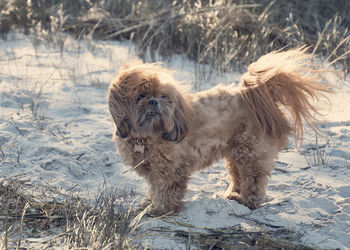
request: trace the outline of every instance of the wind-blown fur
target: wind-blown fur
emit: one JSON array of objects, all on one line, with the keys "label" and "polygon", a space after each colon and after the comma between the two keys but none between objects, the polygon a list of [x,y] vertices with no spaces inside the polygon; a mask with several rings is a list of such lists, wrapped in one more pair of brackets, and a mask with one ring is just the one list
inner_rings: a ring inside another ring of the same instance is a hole
[{"label": "wind-blown fur", "polygon": [[[226,192],[226,196],[254,209],[264,202],[267,182],[279,152],[286,146],[289,135],[293,133],[297,142],[302,140],[303,132],[302,124],[304,120],[311,128],[317,130],[316,121],[313,115],[319,111],[313,103],[324,93],[330,92],[329,88],[319,82],[320,71],[313,67],[310,56],[306,54],[304,49],[297,49],[284,52],[273,52],[260,58],[257,62],[251,64],[243,76],[239,87],[219,85],[207,91],[191,94],[184,90],[172,76],[172,72],[162,68],[159,64],[144,64],[139,61],[128,63],[121,68],[116,79],[110,85],[108,95],[109,109],[115,125],[116,131],[113,137],[116,143],[117,150],[127,165],[138,166],[135,171],[146,179],[150,187],[148,195],[141,204],[145,206],[151,204],[151,213],[162,214],[181,211],[183,204],[183,200],[190,175],[194,172],[209,166],[215,161],[224,158],[230,179],[230,184]],[[290,114],[287,119],[286,111]]]},{"label": "wind-blown fur", "polygon": [[[319,114],[317,107],[310,101],[318,101],[320,96],[325,97],[321,92],[331,92],[328,87],[319,82],[321,71],[315,69],[312,64],[310,55],[305,54],[305,49],[298,49],[280,53],[273,52],[262,57],[256,62],[250,65],[247,72],[242,77],[241,88],[242,86],[241,95],[245,108],[248,112],[248,116],[252,123],[257,125],[256,129],[260,130],[276,138],[293,131],[296,143],[302,141],[303,135],[302,121],[304,120],[310,127],[317,131],[316,120],[313,114]],[[289,124],[283,114],[280,110],[279,105],[283,105],[289,112],[292,117],[293,124]]]}]

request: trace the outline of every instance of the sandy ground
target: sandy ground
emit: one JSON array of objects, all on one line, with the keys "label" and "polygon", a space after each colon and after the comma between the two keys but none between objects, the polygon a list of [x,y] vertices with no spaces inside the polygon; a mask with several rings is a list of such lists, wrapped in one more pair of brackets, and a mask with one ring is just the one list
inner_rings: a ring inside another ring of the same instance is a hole
[{"label": "sandy ground", "polygon": [[[112,125],[106,103],[106,96],[108,85],[123,61],[136,57],[133,46],[128,43],[84,41],[78,42],[68,37],[62,38],[64,42],[63,50],[56,45],[37,45],[31,38],[20,35],[10,35],[7,40],[0,40],[0,179],[21,175],[34,184],[48,184],[92,198],[103,185],[127,190],[135,190],[137,200],[145,194],[146,183],[127,167],[123,165],[111,139]],[[288,228],[300,233],[302,243],[315,247],[349,249],[350,245],[350,82],[335,81],[334,76],[330,75],[326,78],[337,87],[335,95],[330,96],[332,106],[321,119],[321,136],[317,136],[313,133],[307,133],[302,147],[296,150],[292,141],[287,149],[281,153],[268,185],[267,202],[256,210],[252,211],[236,202],[221,197],[228,184],[223,162],[218,162],[211,167],[194,175],[190,183],[183,212],[171,218],[179,223],[187,223],[197,227],[220,228],[238,225],[251,230],[265,228]],[[199,89],[210,87],[205,78],[205,67],[201,67],[202,73],[196,77],[194,65],[179,58],[175,58],[166,66],[177,71],[176,76]],[[153,247],[182,249],[182,245],[173,240],[160,237],[151,237],[147,240]],[[220,77],[213,75],[211,83],[238,81],[240,73]],[[171,229],[182,228],[162,220],[153,220],[148,226],[163,226]]]}]

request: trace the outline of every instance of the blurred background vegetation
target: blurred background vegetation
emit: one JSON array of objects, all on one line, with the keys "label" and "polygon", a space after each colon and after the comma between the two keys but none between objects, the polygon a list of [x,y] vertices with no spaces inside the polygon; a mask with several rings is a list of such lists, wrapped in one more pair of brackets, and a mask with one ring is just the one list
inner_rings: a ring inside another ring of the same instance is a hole
[{"label": "blurred background vegetation", "polygon": [[[164,60],[168,60],[175,54],[180,54],[200,64],[209,64],[213,70],[220,73],[235,70],[244,70],[246,66],[263,54],[276,49],[284,49],[304,45],[309,46],[312,53],[325,57],[329,63],[337,61],[345,75],[350,71],[350,0],[278,0],[274,1],[264,0],[156,0],[0,0],[0,33],[3,38],[12,30],[20,30],[28,34],[35,34],[37,41],[46,40],[57,42],[57,36],[68,33],[73,34],[76,38],[89,37],[99,39],[130,40],[135,43],[140,56],[144,58],[146,54],[154,61],[157,54]],[[59,41],[63,47],[64,40]]]}]

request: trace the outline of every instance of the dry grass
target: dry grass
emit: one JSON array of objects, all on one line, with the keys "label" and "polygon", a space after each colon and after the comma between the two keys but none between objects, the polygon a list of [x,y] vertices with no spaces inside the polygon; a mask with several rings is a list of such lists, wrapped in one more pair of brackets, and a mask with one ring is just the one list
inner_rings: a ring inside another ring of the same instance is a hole
[{"label": "dry grass", "polygon": [[242,69],[262,55],[272,50],[299,46],[305,44],[311,47],[314,54],[321,55],[327,58],[330,63],[336,62],[340,65],[345,75],[350,69],[350,32],[348,28],[350,24],[350,2],[346,1],[311,0],[299,1],[290,1],[286,0],[272,1],[233,0],[229,1],[186,0],[182,1],[174,0],[168,0],[162,1],[150,0],[143,1],[139,0],[69,1],[32,1],[28,6],[24,0],[9,1],[3,0],[0,4],[0,32],[4,37],[11,29],[20,28],[27,33],[37,33],[37,40],[47,40],[54,43],[59,47],[63,49],[66,37],[65,32],[73,33],[78,38],[86,36],[102,39],[131,40],[137,45],[140,56],[149,60],[157,60],[157,54],[166,60],[177,54],[183,55],[199,64],[209,64],[213,70],[219,73],[233,70]]},{"label": "dry grass", "polygon": [[287,229],[281,229],[263,232],[248,232],[238,227],[234,227],[232,228],[227,228],[219,230],[215,232],[207,233],[200,233],[194,232],[190,233],[186,231],[176,231],[175,237],[182,241],[199,248],[200,249],[282,249],[289,250],[293,249],[306,250],[311,250],[312,248],[302,244],[296,243],[300,237],[299,234]]},{"label": "dry grass", "polygon": [[332,136],[330,132],[328,130],[328,133],[326,137],[320,137],[319,135],[315,134],[315,143],[312,144],[306,147],[307,148],[300,152],[304,157],[306,161],[308,166],[307,168],[313,167],[316,166],[327,166],[329,162],[329,161],[333,154],[337,149],[339,145]]},{"label": "dry grass", "polygon": [[[2,239],[0,239],[0,249],[9,249],[20,246],[23,236],[23,230],[26,230],[26,236],[39,237],[41,233],[63,222],[65,216],[64,212],[65,204],[55,201],[44,201],[52,194],[57,193],[54,189],[31,185],[28,180],[23,179],[23,176],[17,176],[13,178],[2,179],[0,183],[0,220],[6,223],[1,223],[0,229],[2,232]],[[40,192],[40,197],[35,196]]]},{"label": "dry grass", "polygon": [[38,238],[42,238],[39,245],[47,247],[54,246],[65,247],[69,249],[85,248],[90,249],[130,249],[139,243],[131,241],[132,235],[137,232],[139,223],[146,211],[135,213],[133,208],[133,203],[130,203],[131,194],[127,194],[117,190],[102,190],[95,201],[89,201],[73,194],[64,194],[62,190],[54,187],[44,186],[34,186],[22,176],[17,176],[10,179],[4,179],[0,181],[0,222],[0,229],[2,232],[0,236],[0,249],[7,249],[27,247],[35,248],[40,246],[29,239]]}]

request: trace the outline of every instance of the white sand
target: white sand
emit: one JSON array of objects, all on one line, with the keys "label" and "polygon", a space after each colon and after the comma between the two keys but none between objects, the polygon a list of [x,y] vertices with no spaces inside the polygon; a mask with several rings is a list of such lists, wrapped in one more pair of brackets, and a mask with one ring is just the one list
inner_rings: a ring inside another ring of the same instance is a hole
[{"label": "white sand", "polygon": [[[0,40],[0,148],[3,153],[0,157],[0,179],[23,174],[32,184],[49,184],[90,197],[94,196],[105,182],[108,186],[128,190],[135,190],[139,199],[145,193],[146,183],[122,163],[111,140],[112,126],[106,103],[107,86],[122,62],[135,56],[133,46],[127,43],[83,41],[77,42],[67,36],[62,56],[57,46],[41,45],[34,47],[32,39],[19,35],[10,35],[7,41]],[[285,227],[302,233],[302,243],[321,248],[350,248],[350,82],[336,83],[334,77],[329,76],[329,81],[339,87],[337,94],[330,96],[332,105],[326,116],[322,117],[321,129],[323,137],[318,137],[318,141],[313,133],[307,134],[303,145],[300,150],[294,150],[292,140],[289,148],[281,153],[268,185],[267,197],[268,201],[259,209],[252,211],[236,202],[224,199],[221,195],[228,185],[222,161],[211,167],[194,175],[190,183],[183,212],[171,219],[178,221],[209,228],[232,227],[239,224],[244,228],[256,229]],[[194,67],[192,63],[176,58],[167,66],[177,71],[176,77],[191,84],[196,81]],[[160,237],[152,237],[148,240],[153,246],[161,248],[182,248],[178,242]],[[222,80],[226,83],[239,80],[240,74],[230,74],[221,78],[213,76],[212,85]],[[161,220],[154,220],[151,226],[164,226],[177,227]],[[201,83],[200,88],[209,88],[208,84]]]}]

